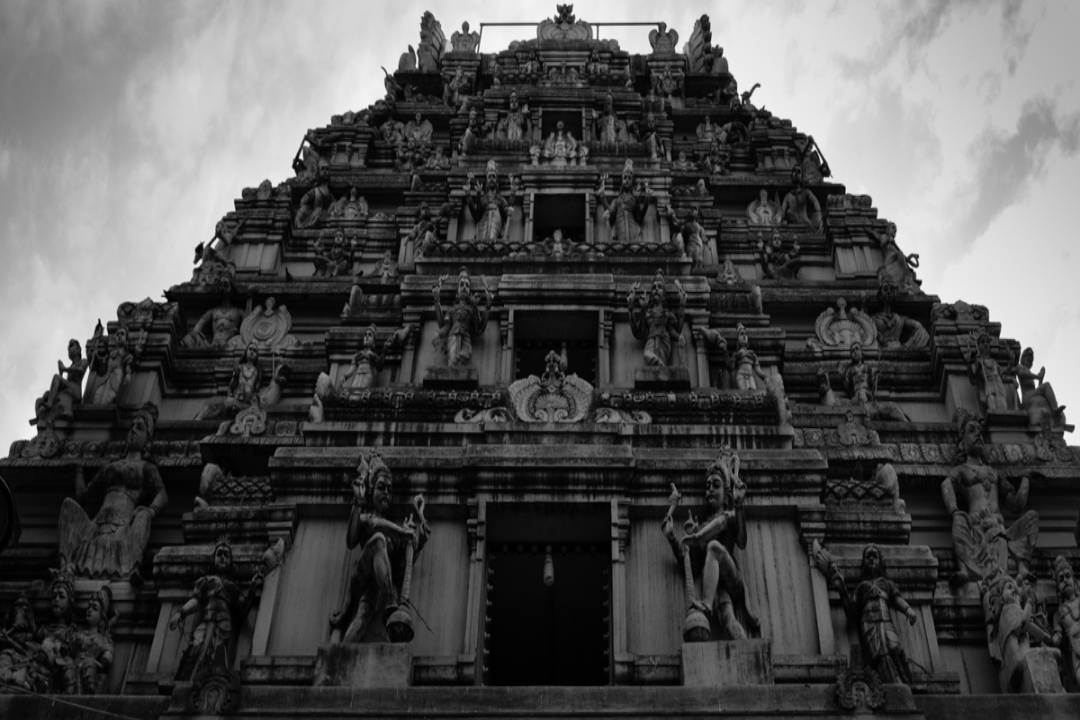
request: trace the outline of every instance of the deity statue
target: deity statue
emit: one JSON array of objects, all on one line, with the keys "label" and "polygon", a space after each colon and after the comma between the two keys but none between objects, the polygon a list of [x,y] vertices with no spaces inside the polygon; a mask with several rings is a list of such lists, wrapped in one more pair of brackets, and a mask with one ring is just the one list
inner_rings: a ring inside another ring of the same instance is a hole
[{"label": "deity statue", "polygon": [[181,346],[188,348],[206,348],[221,350],[234,345],[233,340],[238,337],[243,318],[242,311],[231,304],[231,286],[222,295],[221,304],[203,313],[192,329],[181,341]]},{"label": "deity statue", "polygon": [[679,36],[678,32],[673,29],[668,29],[665,22],[659,22],[657,28],[650,31],[648,37],[653,54],[660,55],[670,55],[675,54]]},{"label": "deity statue", "polygon": [[[1064,692],[1059,679],[1061,652],[1055,648],[1037,647],[1049,639],[1045,632],[1033,619],[1034,605],[1025,596],[1018,581],[999,566],[992,574],[981,582],[983,611],[987,627],[988,648],[992,659],[999,663],[999,683],[1002,691],[1007,693],[1032,692]],[[1052,676],[1032,677],[1030,659],[1040,654],[1046,655],[1054,666]]]},{"label": "deity statue", "polygon": [[896,286],[898,293],[903,294],[921,293],[920,286],[921,282],[916,277],[914,270],[919,267],[919,255],[915,253],[906,255],[901,251],[896,243],[896,224],[889,222],[886,226],[886,231],[882,234],[873,233],[879,243],[883,257],[882,265],[878,269],[879,284],[889,282]]},{"label": "deity statue", "polygon": [[1068,559],[1059,554],[1053,561],[1053,572],[1058,595],[1059,604],[1053,619],[1051,645],[1060,648],[1065,656],[1070,658],[1069,668],[1077,684],[1080,685],[1080,586],[1077,585],[1072,567]]},{"label": "deity statue", "polygon": [[469,109],[468,118],[468,122],[458,145],[458,150],[461,155],[468,155],[472,152],[476,145],[477,141],[485,138],[490,131],[490,127],[475,107]]},{"label": "deity statue", "polygon": [[[1011,560],[1015,565],[1017,575],[1027,574],[1038,533],[1038,514],[1033,510],[1024,511],[1011,525],[1006,526],[1000,507],[1000,501],[1018,511],[1028,503],[1029,478],[1024,476],[1017,487],[987,464],[981,421],[961,411],[958,415],[959,445],[959,464],[953,468],[941,485],[942,495],[946,509],[952,516],[952,534],[959,568],[953,583],[986,580],[998,572],[1009,573]],[[967,509],[961,509],[960,500]]]},{"label": "deity statue", "polygon": [[333,202],[329,207],[329,217],[334,219],[355,220],[367,218],[369,213],[369,207],[365,198],[359,194],[358,190],[355,186],[350,188],[348,195],[344,195]]},{"label": "deity statue", "polygon": [[472,173],[468,176],[465,188],[466,194],[466,203],[476,224],[476,242],[497,242],[505,239],[510,215],[513,210],[513,202],[517,199],[512,180],[509,198],[499,191],[498,170],[494,160],[488,160],[485,179],[482,187]]},{"label": "deity statue", "polygon": [[780,207],[781,221],[784,224],[809,227],[815,230],[822,230],[822,216],[820,203],[806,184],[800,167],[794,167],[791,174],[794,187],[784,197]]},{"label": "deity statue", "polygon": [[[275,351],[297,345],[296,336],[289,334],[292,324],[291,315],[284,304],[277,306],[274,296],[269,296],[264,299],[262,307],[255,307],[247,316],[241,324],[239,340],[245,344],[254,344],[261,349]],[[233,343],[234,348],[240,343]]]},{"label": "deity statue", "polygon": [[763,234],[759,232],[757,240],[757,248],[764,276],[768,278],[775,279],[797,279],[801,264],[799,243],[793,240],[791,250],[784,252],[782,243],[782,239],[779,232],[774,228],[770,238],[767,242]]},{"label": "deity statue", "polygon": [[761,188],[757,199],[751,202],[747,209],[748,220],[750,224],[771,226],[779,224],[781,219],[780,208],[780,204],[774,199],[769,201],[767,189]]},{"label": "deity statue", "polygon": [[459,273],[455,304],[448,310],[444,310],[440,300],[443,283],[447,276],[441,276],[432,288],[436,318],[439,326],[439,335],[436,339],[437,349],[444,355],[446,364],[452,367],[468,366],[472,352],[472,336],[481,334],[485,329],[492,302],[492,295],[484,279],[483,303],[472,291],[471,279],[466,269],[462,268]]},{"label": "deity statue", "polygon": [[480,41],[480,33],[474,31],[470,33],[470,26],[468,22],[464,21],[461,27],[461,31],[454,31],[451,35],[451,46],[453,52],[476,54]]},{"label": "deity statue", "polygon": [[343,230],[337,229],[329,242],[324,235],[320,234],[313,247],[314,254],[313,258],[314,270],[313,277],[332,278],[349,272],[353,261],[352,255],[353,243],[346,238]]},{"label": "deity statue", "polygon": [[356,352],[351,362],[340,378],[337,389],[339,393],[347,394],[351,391],[360,391],[368,389],[374,386],[377,374],[382,367],[384,359],[382,354],[376,349],[376,327],[372,323],[364,333],[361,349]]},{"label": "deity statue", "polygon": [[82,381],[90,362],[83,358],[81,344],[75,339],[70,339],[68,346],[68,353],[70,365],[65,367],[62,361],[57,361],[58,373],[53,376],[49,390],[35,402],[39,428],[47,425],[57,419],[68,419],[73,417],[74,409],[81,404],[83,398]]},{"label": "deity statue", "polygon": [[[725,640],[742,640],[759,634],[760,624],[746,604],[745,585],[734,557],[735,547],[746,548],[747,536],[743,506],[747,489],[739,474],[740,461],[737,453],[725,443],[716,459],[708,469],[705,481],[705,497],[704,520],[698,523],[692,512],[688,513],[683,538],[677,538],[674,529],[674,512],[682,497],[673,483],[667,513],[661,524],[661,531],[668,541],[683,572],[687,591],[688,611],[684,628],[684,641]],[[700,570],[702,591],[699,599],[694,584],[694,576]]]},{"label": "deity statue", "polygon": [[398,276],[397,265],[393,259],[393,251],[389,249],[385,251],[383,256],[374,268],[373,275],[379,278],[380,282],[391,282]]},{"label": "deity statue", "polygon": [[399,525],[387,517],[391,502],[392,474],[378,453],[372,452],[361,460],[351,487],[353,497],[346,541],[349,550],[361,547],[346,585],[344,598],[339,608],[331,615],[330,624],[333,629],[332,641],[344,643],[381,642],[407,642],[412,639],[411,619],[407,612],[413,560],[422,549],[431,533],[423,514],[424,502],[423,495],[414,496],[411,514]]},{"label": "deity statue", "polygon": [[911,666],[891,616],[890,608],[902,612],[913,626],[919,616],[901,594],[896,583],[888,578],[885,563],[879,548],[872,543],[863,549],[860,579],[852,592],[830,554],[814,540],[812,558],[838,592],[849,622],[858,625],[860,642],[866,662],[877,674],[881,682],[911,684],[912,678]]},{"label": "deity statue", "polygon": [[419,206],[417,220],[406,238],[413,242],[417,258],[427,254],[437,244],[438,234],[438,224],[432,217],[430,207],[424,202]]},{"label": "deity statue", "polygon": [[241,628],[253,606],[257,590],[267,573],[280,563],[284,542],[280,540],[263,555],[261,564],[245,588],[238,582],[232,547],[227,538],[220,538],[212,549],[210,566],[207,573],[197,579],[190,595],[183,605],[173,610],[169,620],[169,630],[179,630],[185,617],[197,613],[197,620],[182,654],[176,673],[176,680],[195,680],[216,674],[230,674],[234,663],[235,644]]},{"label": "deity statue", "polygon": [[327,182],[324,181],[307,190],[301,197],[298,208],[295,214],[294,223],[297,228],[307,228],[318,224],[328,212],[334,201],[333,195]]},{"label": "deity statue", "polygon": [[677,94],[679,90],[679,81],[672,73],[670,67],[666,67],[663,72],[654,78],[654,85],[657,94],[666,107],[682,107],[682,100]]},{"label": "deity statue", "polygon": [[61,557],[61,569],[50,569],[51,578],[48,588],[48,596],[50,600],[50,617],[48,621],[37,625],[35,637],[36,644],[31,645],[35,676],[44,678],[50,692],[58,692],[64,685],[64,666],[70,662],[69,654],[70,650],[69,642],[74,629],[74,579],[71,573],[71,569],[65,558]]},{"label": "deity statue", "polygon": [[1029,347],[1023,350],[1018,361],[1010,370],[1017,377],[1021,394],[1021,407],[1028,413],[1030,426],[1046,429],[1060,428],[1065,425],[1064,405],[1058,405],[1056,395],[1050,383],[1042,381],[1046,373],[1043,366],[1037,374],[1032,370],[1034,359],[1033,350]]},{"label": "deity statue", "polygon": [[116,620],[111,591],[108,585],[104,585],[91,594],[82,622],[74,626],[68,634],[64,657],[58,661],[64,694],[98,694],[103,690],[108,671],[114,659],[114,644],[111,632],[112,623]]},{"label": "deity statue", "polygon": [[710,116],[707,115],[703,121],[696,128],[696,135],[700,141],[711,144],[718,142],[719,138],[720,128],[713,124]]},{"label": "deity statue", "polygon": [[528,106],[520,104],[519,99],[516,92],[512,91],[508,101],[508,111],[504,120],[504,129],[501,136],[508,141],[525,141],[531,136],[531,124]]},{"label": "deity statue", "polygon": [[614,100],[610,92],[605,95],[603,113],[593,110],[594,134],[602,144],[609,144],[624,143],[629,141],[626,122],[618,118],[614,110]]},{"label": "deity statue", "polygon": [[620,186],[613,198],[609,198],[606,190],[608,177],[606,173],[601,174],[597,195],[597,201],[603,209],[603,214],[612,228],[612,240],[618,243],[634,243],[642,241],[642,228],[653,196],[645,183],[635,183],[632,160],[627,159],[622,173]]},{"label": "deity statue", "polygon": [[694,162],[690,160],[685,150],[680,150],[675,161],[673,163],[672,169],[682,171],[692,171],[695,167]]},{"label": "deity statue", "polygon": [[964,355],[970,377],[978,389],[981,408],[988,413],[1008,411],[1015,405],[1015,393],[1005,380],[998,362],[991,354],[991,338],[984,330],[975,335],[976,350],[973,356],[965,347]]},{"label": "deity statue", "polygon": [[0,632],[0,693],[6,692],[8,686],[39,693],[49,692],[51,669],[38,641],[37,627],[32,605],[27,595],[19,595],[15,599],[6,617],[3,628]]},{"label": "deity statue", "polygon": [[700,221],[701,217],[698,207],[692,207],[682,220],[672,215],[673,223],[678,229],[675,235],[675,244],[680,247],[684,255],[692,261],[692,267],[698,267],[702,264],[704,247],[706,238],[705,230]]},{"label": "deity statue", "polygon": [[555,129],[551,132],[541,148],[542,156],[554,166],[559,167],[574,164],[578,156],[578,143],[570,131],[566,130],[564,122],[560,120],[556,124]]},{"label": "deity statue", "polygon": [[682,333],[686,302],[686,293],[679,281],[674,281],[678,299],[674,307],[669,308],[666,299],[664,273],[658,269],[655,275],[649,292],[642,291],[640,282],[635,282],[627,296],[627,304],[630,314],[631,329],[635,338],[645,341],[644,358],[647,365],[664,367],[674,365],[679,358],[675,348],[681,348],[685,343]]},{"label": "deity statue", "polygon": [[[157,407],[148,404],[134,415],[128,432],[125,455],[106,464],[87,486],[80,466],[76,473],[76,498],[65,498],[61,507],[58,524],[59,552],[69,563],[72,571],[82,577],[110,579],[138,578],[138,571],[149,537],[152,521],[166,506],[168,497],[157,467],[143,457],[152,438],[157,416]],[[93,502],[100,498],[100,507],[92,519],[80,503]]]},{"label": "deity statue", "polygon": [[732,356],[734,368],[733,373],[733,380],[736,390],[749,390],[754,391],[759,389],[759,380],[764,381],[769,377],[761,367],[756,353],[750,349],[746,328],[740,323],[736,326],[737,346]]},{"label": "deity statue", "polygon": [[89,373],[83,396],[85,402],[92,405],[107,405],[112,404],[131,378],[131,370],[134,358],[128,347],[128,330],[122,325],[106,339],[103,335],[103,329],[99,321],[93,337],[88,345],[89,363],[88,367]]},{"label": "deity statue", "polygon": [[920,322],[896,313],[892,308],[893,299],[897,292],[897,288],[890,281],[879,285],[879,295],[883,304],[882,310],[873,316],[879,343],[885,348],[918,348],[927,347],[929,343],[929,334]]},{"label": "deity statue", "polygon": [[877,375],[873,367],[865,362],[861,343],[856,341],[852,343],[849,349],[850,361],[845,365],[841,366],[840,373],[845,391],[853,402],[861,404],[870,403],[873,399],[876,388]]},{"label": "deity statue", "polygon": [[465,75],[463,67],[458,66],[455,71],[454,75],[446,82],[444,89],[444,101],[449,107],[457,109],[459,112],[463,112],[466,108],[470,99],[468,91],[471,79]]}]

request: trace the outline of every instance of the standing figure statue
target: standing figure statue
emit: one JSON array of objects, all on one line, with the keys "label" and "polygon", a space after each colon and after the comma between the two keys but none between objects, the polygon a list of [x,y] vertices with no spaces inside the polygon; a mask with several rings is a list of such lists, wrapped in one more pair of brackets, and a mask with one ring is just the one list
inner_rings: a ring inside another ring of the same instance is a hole
[{"label": "standing figure statue", "polygon": [[[145,459],[144,455],[152,437],[157,417],[157,408],[149,404],[135,414],[128,432],[125,455],[106,464],[87,486],[80,467],[76,473],[76,498],[65,498],[61,507],[58,524],[59,554],[67,559],[73,572],[82,577],[108,579],[127,579],[138,576],[138,571],[149,537],[152,521],[164,508],[169,500],[157,466]],[[100,507],[92,519],[79,502],[93,502],[100,498]]]},{"label": "standing figure statue", "polygon": [[878,241],[883,257],[882,265],[878,268],[878,276],[879,284],[892,283],[900,294],[915,294],[921,292],[920,288],[921,282],[916,278],[915,271],[919,266],[919,255],[915,253],[905,255],[899,248],[895,239],[897,230],[896,224],[888,222],[884,234],[873,233]]},{"label": "standing figure statue", "polygon": [[853,342],[849,348],[850,361],[839,368],[844,388],[849,398],[855,403],[865,406],[873,400],[876,389],[877,374],[872,366],[865,362],[861,342]]},{"label": "standing figure statue", "polygon": [[736,326],[737,346],[732,356],[734,367],[732,374],[736,390],[759,390],[759,381],[764,381],[769,377],[762,369],[756,353],[749,346],[748,335],[745,327],[740,323]]},{"label": "standing figure statue", "polygon": [[984,331],[980,331],[975,337],[976,349],[973,355],[964,348],[964,355],[972,381],[978,389],[980,402],[983,411],[989,413],[1008,411],[1015,405],[1015,393],[1007,384],[1003,377],[1002,370],[997,361],[991,354],[991,337]]},{"label": "standing figure statue", "polygon": [[516,199],[513,182],[511,182],[511,191],[509,199],[501,193],[499,188],[497,166],[494,160],[488,160],[485,179],[482,186],[471,173],[466,181],[466,203],[476,224],[475,242],[494,242],[505,240],[508,227],[508,220],[513,210],[513,204]]},{"label": "standing figure statue", "polygon": [[900,593],[897,584],[889,579],[880,549],[872,543],[863,549],[860,579],[853,592],[849,589],[832,556],[815,540],[812,551],[814,561],[837,591],[849,621],[857,625],[864,659],[884,683],[912,683],[912,676],[910,664],[891,616],[890,607],[902,613],[913,626],[919,616]]},{"label": "standing figure statue", "polygon": [[130,379],[134,358],[128,348],[128,331],[122,325],[106,339],[103,334],[103,330],[100,320],[88,347],[89,363],[89,373],[83,398],[90,405],[108,405],[114,403]]},{"label": "standing figure statue", "polygon": [[437,349],[441,346],[447,366],[462,367],[468,365],[472,355],[472,336],[481,334],[485,329],[492,302],[492,295],[484,279],[483,302],[472,292],[470,275],[466,269],[462,268],[459,273],[455,303],[449,310],[444,310],[440,298],[443,283],[447,276],[441,276],[432,288],[436,316],[439,327],[439,336],[436,340]]},{"label": "standing figure statue", "polygon": [[69,634],[67,652],[61,663],[61,672],[63,683],[63,692],[67,694],[99,694],[102,690],[114,656],[114,644],[111,633],[111,627],[116,618],[110,588],[105,584],[91,595],[83,619]]},{"label": "standing figure statue", "polygon": [[607,192],[607,174],[601,174],[596,198],[603,209],[603,214],[612,228],[612,238],[614,242],[623,243],[642,242],[642,230],[652,197],[647,185],[635,183],[634,173],[632,160],[628,159],[625,164],[619,189],[613,198],[609,198]]},{"label": "standing figure statue", "polygon": [[1070,665],[1066,665],[1066,670],[1071,673],[1077,685],[1080,685],[1080,589],[1077,585],[1072,567],[1068,559],[1059,554],[1053,561],[1053,572],[1058,594],[1058,608],[1053,619],[1051,645],[1061,648],[1064,656],[1069,658]]},{"label": "standing figure statue", "polygon": [[383,366],[383,356],[376,348],[376,327],[373,323],[366,330],[363,339],[361,348],[355,354],[352,361],[339,380],[338,391],[343,394],[366,390],[374,386],[377,374]]},{"label": "standing figure statue", "polygon": [[345,595],[341,605],[331,616],[330,624],[333,629],[332,642],[348,643],[369,642],[406,642],[412,638],[411,625],[406,618],[413,559],[426,543],[430,530],[423,516],[424,498],[418,494],[413,500],[413,511],[400,525],[387,518],[391,503],[392,475],[378,453],[372,452],[368,457],[362,458],[351,486],[353,497],[346,542],[349,549],[360,548],[345,589]]},{"label": "standing figure statue", "polygon": [[674,308],[669,308],[666,301],[665,282],[663,271],[658,269],[648,293],[642,290],[639,282],[635,282],[627,296],[627,304],[630,314],[631,329],[635,338],[645,341],[644,356],[647,365],[664,367],[676,364],[681,359],[674,349],[686,344],[682,334],[685,313],[686,293],[679,281],[673,281],[679,298]]},{"label": "standing figure statue", "polygon": [[692,207],[684,218],[680,219],[672,214],[672,223],[677,229],[675,236],[675,243],[692,262],[692,267],[702,266],[705,240],[705,230],[700,221],[701,217],[700,210],[696,207]]},{"label": "standing figure statue", "polygon": [[[1038,514],[1033,510],[1024,511],[1011,525],[1006,525],[1000,507],[1002,501],[1018,511],[1027,505],[1030,479],[1025,475],[1016,487],[987,464],[987,453],[983,442],[981,421],[965,412],[958,414],[959,448],[958,462],[940,486],[946,510],[952,515],[952,531],[958,568],[954,583],[985,580],[1000,572],[1022,576],[1027,573],[1038,534]],[[1015,574],[1010,566],[1010,560],[1015,566]],[[967,507],[961,510],[960,500]]]},{"label": "standing figure statue", "polygon": [[[688,513],[683,538],[677,538],[674,529],[674,511],[681,497],[673,484],[669,510],[661,525],[661,531],[667,539],[685,576],[689,607],[683,638],[689,641],[703,641],[711,639],[740,640],[759,635],[760,623],[747,607],[744,584],[734,557],[735,547],[746,548],[747,536],[743,505],[747,489],[739,475],[740,461],[736,451],[724,444],[717,458],[708,469],[705,482],[706,515],[701,523],[697,523],[692,513]],[[702,591],[699,599],[694,589],[693,573],[700,568]]]},{"label": "standing figure statue", "polygon": [[10,687],[46,694],[50,688],[50,669],[46,662],[38,640],[37,627],[32,605],[27,595],[19,595],[15,599],[6,617],[3,628],[0,632],[0,693],[7,692]]}]

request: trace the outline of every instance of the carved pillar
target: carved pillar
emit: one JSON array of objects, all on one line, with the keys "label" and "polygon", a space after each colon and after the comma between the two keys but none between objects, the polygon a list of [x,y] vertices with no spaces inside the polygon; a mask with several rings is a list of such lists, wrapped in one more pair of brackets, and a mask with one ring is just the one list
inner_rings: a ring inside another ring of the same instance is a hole
[{"label": "carved pillar", "polygon": [[613,333],[614,317],[613,312],[609,310],[601,310],[598,331],[597,385],[603,387],[611,383],[611,345]]},{"label": "carved pillar", "polygon": [[402,350],[401,367],[398,382],[404,384],[415,384],[417,345],[421,339],[422,330],[421,315],[419,311],[406,311],[403,315],[404,325],[412,328]]},{"label": "carved pillar", "polygon": [[514,380],[514,332],[515,310],[511,307],[499,320],[499,327],[501,343],[501,361],[499,365],[499,375],[495,380],[500,383],[507,384]]},{"label": "carved pillar", "polygon": [[[486,500],[468,500],[467,532],[470,554],[467,598],[466,623],[462,656],[459,663],[459,673],[463,674],[463,679],[478,685],[483,679],[483,657],[480,651],[486,651],[486,645],[482,641],[482,635],[485,631],[484,615],[487,603],[486,550]],[[467,668],[471,669],[471,675],[465,675]]]},{"label": "carved pillar", "polygon": [[702,329],[697,326],[691,326],[694,355],[696,360],[697,370],[698,386],[703,387],[713,387],[713,381],[710,375],[710,371],[706,343]]},{"label": "carved pillar", "polygon": [[634,671],[634,655],[628,651],[626,565],[626,548],[629,541],[630,524],[628,514],[629,500],[625,498],[611,500],[611,571],[610,626],[611,679],[613,683],[625,683],[632,679]]}]

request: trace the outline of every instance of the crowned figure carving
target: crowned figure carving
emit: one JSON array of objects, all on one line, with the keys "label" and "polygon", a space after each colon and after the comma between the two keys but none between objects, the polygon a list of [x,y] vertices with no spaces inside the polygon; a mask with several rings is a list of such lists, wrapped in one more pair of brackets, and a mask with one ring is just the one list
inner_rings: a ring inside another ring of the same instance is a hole
[{"label": "crowned figure carving", "polygon": [[565,343],[560,354],[551,349],[545,357],[545,370],[541,377],[534,375],[514,381],[508,388],[512,406],[518,419],[525,422],[543,422],[574,423],[582,421],[588,413],[591,406],[593,390],[592,385],[575,374],[566,375],[567,361]]},{"label": "crowned figure carving", "polygon": [[553,18],[546,18],[539,25],[537,29],[537,39],[542,43],[546,41],[588,41],[592,39],[593,33],[591,25],[583,20],[577,20],[573,12],[573,4],[557,4],[557,15]]},{"label": "crowned figure carving", "polygon": [[263,307],[254,308],[242,322],[239,335],[244,346],[254,344],[261,349],[275,351],[295,346],[298,342],[295,336],[289,334],[292,324],[292,317],[285,305],[276,306],[276,299],[269,295],[264,301]]}]

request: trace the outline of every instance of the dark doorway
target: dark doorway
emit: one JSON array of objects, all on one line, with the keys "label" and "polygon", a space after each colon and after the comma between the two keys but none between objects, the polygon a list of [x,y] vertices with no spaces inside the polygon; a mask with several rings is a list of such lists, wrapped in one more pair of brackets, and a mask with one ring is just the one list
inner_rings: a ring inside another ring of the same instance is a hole
[{"label": "dark doorway", "polygon": [[[571,532],[561,538],[553,532],[550,542],[524,542],[530,523],[511,524],[510,517],[506,529],[522,537],[523,542],[488,540],[488,590],[486,622],[485,680],[490,685],[607,685],[610,677],[610,544],[581,537],[606,532],[610,523],[590,523],[590,532]],[[545,584],[545,561],[550,550],[552,583]],[[494,522],[491,527],[497,539],[500,523]],[[599,513],[588,513],[600,521]],[[489,523],[498,515],[494,512],[489,518]]]}]

